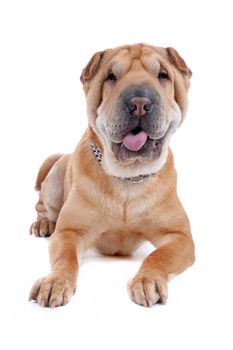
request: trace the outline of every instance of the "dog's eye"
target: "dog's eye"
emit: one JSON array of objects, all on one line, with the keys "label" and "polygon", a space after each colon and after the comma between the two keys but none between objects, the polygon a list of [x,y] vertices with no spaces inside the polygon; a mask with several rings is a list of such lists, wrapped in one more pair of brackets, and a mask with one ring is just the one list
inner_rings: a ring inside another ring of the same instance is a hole
[{"label": "dog's eye", "polygon": [[159,72],[158,79],[161,80],[168,80],[169,78],[167,71],[164,69],[163,69]]},{"label": "dog's eye", "polygon": [[109,73],[107,80],[113,81],[117,81],[117,80],[116,76],[112,73]]}]

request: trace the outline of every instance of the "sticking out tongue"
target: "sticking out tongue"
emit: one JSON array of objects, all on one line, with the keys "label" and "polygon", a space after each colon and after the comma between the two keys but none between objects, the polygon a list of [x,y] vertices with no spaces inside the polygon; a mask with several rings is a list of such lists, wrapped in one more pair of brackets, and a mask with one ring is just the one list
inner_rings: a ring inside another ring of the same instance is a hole
[{"label": "sticking out tongue", "polygon": [[131,151],[138,151],[143,147],[147,140],[147,133],[143,131],[138,132],[140,133],[134,134],[131,132],[126,135],[123,140],[123,143],[126,148]]}]

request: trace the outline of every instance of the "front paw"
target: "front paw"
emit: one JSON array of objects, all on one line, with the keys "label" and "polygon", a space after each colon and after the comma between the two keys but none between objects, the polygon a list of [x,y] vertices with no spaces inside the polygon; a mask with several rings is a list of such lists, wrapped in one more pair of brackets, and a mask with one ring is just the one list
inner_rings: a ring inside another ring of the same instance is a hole
[{"label": "front paw", "polygon": [[157,303],[165,304],[167,299],[168,294],[167,287],[167,282],[165,278],[158,275],[151,275],[143,274],[139,273],[132,279],[128,283],[128,292],[131,299],[137,304],[142,305],[146,307],[150,307]]},{"label": "front paw", "polygon": [[55,274],[51,274],[46,277],[38,280],[34,284],[30,292],[29,301],[34,300],[42,307],[49,307],[54,308],[58,306],[62,306],[67,304],[75,292],[75,284],[69,280],[59,275]]}]

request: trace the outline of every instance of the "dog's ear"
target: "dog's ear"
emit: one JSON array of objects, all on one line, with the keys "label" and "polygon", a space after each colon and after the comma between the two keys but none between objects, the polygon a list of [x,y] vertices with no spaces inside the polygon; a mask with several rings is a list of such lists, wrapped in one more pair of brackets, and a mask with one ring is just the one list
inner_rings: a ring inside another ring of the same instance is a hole
[{"label": "dog's ear", "polygon": [[167,50],[169,57],[170,62],[182,73],[182,75],[190,79],[192,75],[192,71],[189,69],[184,60],[174,48],[170,47],[168,47]]},{"label": "dog's ear", "polygon": [[166,50],[168,55],[168,59],[170,62],[177,70],[180,74],[176,74],[174,82],[175,94],[175,99],[180,108],[182,114],[182,118],[181,122],[182,122],[186,114],[187,108],[187,92],[189,88],[190,83],[190,79],[192,75],[191,71],[186,64],[184,60],[174,48],[168,47]]},{"label": "dog's ear", "polygon": [[90,60],[85,68],[84,68],[80,77],[80,79],[83,84],[90,80],[94,75],[96,73],[99,66],[103,58],[105,50],[94,54]]}]

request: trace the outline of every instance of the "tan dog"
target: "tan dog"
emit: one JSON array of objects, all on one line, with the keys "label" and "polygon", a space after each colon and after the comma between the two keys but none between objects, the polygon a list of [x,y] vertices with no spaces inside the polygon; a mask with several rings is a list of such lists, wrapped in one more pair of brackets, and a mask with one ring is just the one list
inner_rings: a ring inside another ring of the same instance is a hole
[{"label": "tan dog", "polygon": [[42,306],[54,307],[66,304],[75,292],[80,256],[88,247],[108,255],[131,255],[142,241],[150,241],[157,249],[146,258],[137,274],[128,284],[129,295],[135,303],[146,306],[151,306],[157,302],[165,303],[167,298],[167,283],[169,276],[179,274],[194,262],[194,247],[188,219],[176,193],[176,174],[173,163],[173,157],[168,145],[171,136],[184,119],[187,105],[187,93],[191,72],[174,48],[158,48],[143,44],[131,45],[96,53],[83,71],[81,78],[86,93],[89,123],[88,129],[72,155],[55,155],[48,158],[40,168],[36,184],[36,188],[40,191],[40,199],[36,206],[38,216],[37,220],[31,227],[31,233],[37,236],[48,236],[52,234],[49,247],[52,270],[48,276],[37,281],[31,291],[30,300],[35,300]]}]

